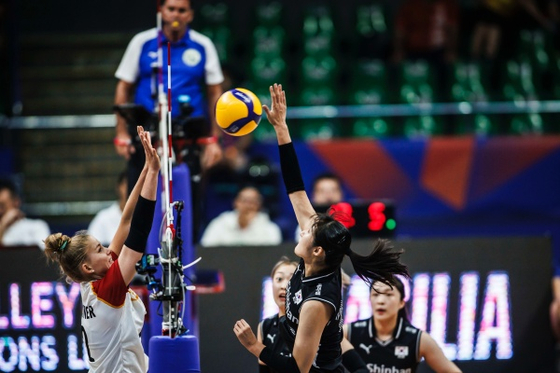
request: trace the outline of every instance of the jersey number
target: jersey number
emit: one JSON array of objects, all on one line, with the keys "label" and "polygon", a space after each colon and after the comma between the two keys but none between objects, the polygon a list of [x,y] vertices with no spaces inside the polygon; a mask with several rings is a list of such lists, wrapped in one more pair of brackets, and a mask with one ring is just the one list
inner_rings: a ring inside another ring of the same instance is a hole
[{"label": "jersey number", "polygon": [[88,338],[85,330],[83,326],[81,326],[82,333],[86,347],[89,359],[90,364],[96,361],[92,358],[91,353],[89,347]]}]

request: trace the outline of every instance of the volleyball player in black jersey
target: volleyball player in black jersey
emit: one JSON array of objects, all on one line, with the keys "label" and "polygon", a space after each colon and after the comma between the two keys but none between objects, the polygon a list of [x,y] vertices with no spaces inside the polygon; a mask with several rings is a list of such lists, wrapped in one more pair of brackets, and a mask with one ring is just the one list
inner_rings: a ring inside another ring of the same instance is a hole
[{"label": "volleyball player in black jersey", "polygon": [[277,354],[270,348],[259,342],[245,320],[239,320],[234,327],[234,331],[240,342],[253,354],[270,367],[282,372],[343,372],[341,353],[342,329],[342,289],[340,265],[345,255],[349,256],[356,273],[368,282],[380,281],[389,283],[395,274],[408,275],[407,268],[399,262],[401,252],[393,251],[387,240],[379,240],[370,254],[366,256],[357,255],[350,249],[351,237],[348,230],[331,216],[315,212],[305,191],[299,165],[286,122],[286,97],[281,85],[276,84],[270,88],[272,106],[262,106],[275,130],[279,146],[281,168],[285,185],[297,219],[302,230],[301,238],[294,251],[301,259],[286,291],[286,316],[281,318],[279,323],[281,336],[292,351],[292,356],[288,357]]},{"label": "volleyball player in black jersey", "polygon": [[[384,371],[414,373],[421,359],[425,359],[427,364],[437,373],[456,373],[461,371],[457,366],[446,358],[441,349],[429,334],[423,332],[409,323],[406,311],[404,297],[404,286],[399,279],[395,279],[390,285],[380,282],[375,282],[371,288],[370,297],[372,308],[372,317],[344,325],[344,341],[348,340],[351,344],[343,343],[343,363],[350,372],[354,372],[353,368],[358,360],[358,367],[365,362],[370,372],[386,372]],[[355,358],[355,351],[360,356],[361,360]]]},{"label": "volleyball player in black jersey", "polygon": [[[286,314],[285,302],[287,285],[297,267],[298,263],[290,260],[284,256],[274,266],[271,274],[273,298],[279,309],[279,313],[263,320],[259,323],[257,335],[257,340],[273,350],[276,353],[287,356],[291,356],[291,352],[279,333],[279,319]],[[259,361],[259,373],[277,372],[275,370],[268,367],[261,361]]]}]

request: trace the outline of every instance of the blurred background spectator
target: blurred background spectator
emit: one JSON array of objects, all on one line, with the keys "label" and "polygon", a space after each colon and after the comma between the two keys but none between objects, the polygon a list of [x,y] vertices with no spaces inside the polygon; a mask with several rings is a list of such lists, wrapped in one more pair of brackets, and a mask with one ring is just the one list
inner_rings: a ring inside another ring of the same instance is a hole
[{"label": "blurred background spectator", "polygon": [[204,232],[200,242],[204,246],[237,246],[242,245],[246,246],[263,245],[276,245],[282,242],[282,236],[280,228],[273,222],[270,219],[267,213],[262,210],[263,197],[257,188],[253,187],[244,187],[238,193],[233,202],[233,206],[234,210],[224,212],[210,222],[208,226]]},{"label": "blurred background spectator", "polygon": [[316,177],[313,182],[311,197],[312,204],[317,205],[327,205],[340,202],[344,200],[344,195],[341,178],[332,173],[324,173]]},{"label": "blurred background spectator", "polygon": [[0,179],[0,244],[7,246],[18,246],[22,245],[29,246],[36,245],[44,250],[44,245],[43,240],[51,233],[48,225],[45,221],[38,219],[29,219],[21,209],[21,201],[15,183],[7,179]]},{"label": "blurred background spectator", "polygon": [[[314,206],[321,206],[323,207],[344,201],[344,193],[341,179],[336,175],[332,173],[324,173],[315,177],[313,181],[310,199]],[[295,241],[299,242],[301,229],[298,224],[295,233]]]},{"label": "blurred background spectator", "polygon": [[395,62],[400,62],[404,59],[422,59],[435,64],[441,64],[445,62],[454,62],[457,57],[458,25],[459,21],[459,8],[456,0],[403,0],[395,20],[394,47],[394,53],[393,58]]},{"label": "blurred background spectator", "polygon": [[[491,60],[495,59],[498,55],[502,44],[502,39],[508,40],[506,47],[509,43],[509,37],[514,36],[520,27],[527,26],[527,21],[522,21],[527,15],[543,29],[549,32],[555,32],[554,14],[550,13],[547,17],[539,8],[538,3],[533,0],[479,0],[478,11],[478,19],[475,25],[472,37],[472,48],[471,53],[473,58],[479,58]],[[549,8],[549,12],[554,8]]]},{"label": "blurred background spectator", "polygon": [[109,206],[99,211],[94,217],[90,223],[88,228],[88,232],[99,240],[102,245],[108,246],[112,240],[117,230],[128,195],[128,181],[127,172],[124,171],[119,174],[115,188],[117,200]]}]

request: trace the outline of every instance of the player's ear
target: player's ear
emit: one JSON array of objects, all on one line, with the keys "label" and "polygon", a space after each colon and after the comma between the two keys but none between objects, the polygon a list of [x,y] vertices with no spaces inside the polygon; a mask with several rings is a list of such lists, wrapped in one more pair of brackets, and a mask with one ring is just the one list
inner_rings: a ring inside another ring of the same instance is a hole
[{"label": "player's ear", "polygon": [[93,273],[93,268],[87,263],[85,262],[81,264],[81,268],[83,273],[89,274]]},{"label": "player's ear", "polygon": [[325,250],[321,247],[323,246],[315,246],[312,253],[315,257],[316,256],[326,255]]}]

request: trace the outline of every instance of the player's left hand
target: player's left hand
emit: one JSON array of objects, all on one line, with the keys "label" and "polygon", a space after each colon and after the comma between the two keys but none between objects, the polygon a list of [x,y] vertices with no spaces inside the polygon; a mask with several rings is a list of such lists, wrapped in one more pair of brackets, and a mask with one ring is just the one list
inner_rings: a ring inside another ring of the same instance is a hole
[{"label": "player's left hand", "polygon": [[257,339],[250,326],[243,318],[235,323],[233,330],[241,344],[248,350],[249,350],[257,343]]},{"label": "player's left hand", "polygon": [[210,143],[205,146],[202,153],[201,160],[201,165],[203,170],[206,170],[217,164],[221,160],[223,155],[221,147],[216,143]]}]

